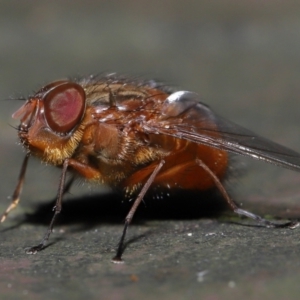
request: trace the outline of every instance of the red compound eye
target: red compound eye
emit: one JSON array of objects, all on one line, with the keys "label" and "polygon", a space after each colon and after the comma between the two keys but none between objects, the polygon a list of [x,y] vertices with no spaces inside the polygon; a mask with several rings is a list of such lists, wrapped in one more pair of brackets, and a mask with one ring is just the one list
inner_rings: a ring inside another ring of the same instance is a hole
[{"label": "red compound eye", "polygon": [[85,99],[85,93],[82,87],[76,83],[70,82],[62,82],[62,84],[56,86],[49,90],[43,97],[45,118],[50,128],[55,132],[65,134],[71,131],[81,120],[83,116],[85,109],[86,102]]},{"label": "red compound eye", "polygon": [[65,83],[71,83],[67,80],[63,79],[62,80],[58,80],[50,83],[51,84],[47,84],[47,85],[42,87],[36,94],[43,93],[45,93],[52,89],[56,86],[61,85]]}]

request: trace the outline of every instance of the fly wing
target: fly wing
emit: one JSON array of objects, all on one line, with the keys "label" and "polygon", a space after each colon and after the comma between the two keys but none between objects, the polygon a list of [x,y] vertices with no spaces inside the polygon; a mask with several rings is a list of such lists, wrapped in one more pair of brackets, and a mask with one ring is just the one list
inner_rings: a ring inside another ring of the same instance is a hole
[{"label": "fly wing", "polygon": [[[168,97],[164,104],[162,111],[168,113],[163,113],[159,122],[148,122],[145,128],[148,133],[163,134],[190,141],[196,143],[203,144],[243,155],[249,156],[255,159],[262,160],[276,165],[295,170],[300,171],[300,154],[292,150],[260,136],[236,124],[216,115],[209,107],[195,100],[200,98],[197,94],[186,91],[183,98],[182,93],[174,102],[174,94],[179,93],[177,92]],[[172,101],[167,100],[172,97]],[[191,98],[195,101],[192,103]]]}]

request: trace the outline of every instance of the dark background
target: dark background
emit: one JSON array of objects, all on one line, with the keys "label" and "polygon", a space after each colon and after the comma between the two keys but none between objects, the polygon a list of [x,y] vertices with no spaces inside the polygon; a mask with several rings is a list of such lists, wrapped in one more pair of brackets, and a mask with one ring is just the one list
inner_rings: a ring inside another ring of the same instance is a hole
[{"label": "dark background", "polygon": [[[163,80],[167,83],[199,93],[205,102],[223,116],[260,134],[296,150],[300,151],[299,130],[300,54],[300,6],[297,1],[220,1],[33,1],[0,1],[0,127],[0,179],[1,211],[9,204],[8,196],[12,194],[24,154],[22,148],[17,145],[16,123],[10,115],[23,103],[16,99],[28,95],[50,81],[70,76],[95,74],[103,72],[118,72]],[[128,236],[130,242],[124,253],[125,264],[117,265],[109,263],[121,233],[127,205],[121,203],[117,196],[99,195],[101,188],[79,184],[71,191],[48,248],[35,256],[25,255],[24,248],[41,240],[51,216],[52,200],[56,193],[60,172],[31,159],[21,204],[1,227],[0,250],[0,293],[2,299],[28,298],[33,299],[80,299],[87,297],[94,299],[200,299],[299,299],[300,253],[299,230],[273,229],[242,225],[250,222],[224,217],[216,219],[202,212],[194,213],[198,203],[192,202],[190,219],[187,208],[182,214],[179,203],[163,205],[148,204],[130,228]],[[281,217],[299,217],[300,174],[248,159],[242,159],[240,165],[247,165],[248,172],[230,185],[237,201],[253,212]],[[168,207],[178,214],[167,213]],[[181,204],[188,207],[187,199]]]}]

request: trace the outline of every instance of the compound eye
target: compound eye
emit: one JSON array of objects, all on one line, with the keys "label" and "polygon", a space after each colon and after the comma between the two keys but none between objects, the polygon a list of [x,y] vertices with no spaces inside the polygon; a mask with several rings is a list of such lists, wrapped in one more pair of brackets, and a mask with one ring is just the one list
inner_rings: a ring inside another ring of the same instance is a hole
[{"label": "compound eye", "polygon": [[50,128],[55,132],[63,134],[66,134],[71,131],[79,124],[83,117],[85,109],[86,103],[86,98],[85,93],[82,87],[78,84],[71,82],[62,82],[62,84],[55,86],[51,89],[43,96],[44,108],[44,112],[46,120]]},{"label": "compound eye", "polygon": [[56,86],[60,85],[64,83],[68,83],[70,81],[66,80],[58,80],[53,82],[52,81],[49,85],[48,83],[47,85],[42,87],[36,94],[45,93],[49,91],[49,90],[54,88]]}]

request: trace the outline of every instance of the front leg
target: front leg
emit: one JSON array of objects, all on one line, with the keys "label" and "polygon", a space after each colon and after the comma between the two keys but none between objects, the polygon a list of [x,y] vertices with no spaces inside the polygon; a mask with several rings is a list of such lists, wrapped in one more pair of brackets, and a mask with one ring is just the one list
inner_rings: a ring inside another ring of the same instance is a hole
[{"label": "front leg", "polygon": [[20,200],[20,196],[23,186],[25,178],[25,174],[27,166],[28,161],[29,159],[29,155],[26,155],[23,161],[17,185],[14,191],[10,204],[2,215],[0,219],[1,224],[3,222],[4,222],[7,216],[10,212],[12,210],[16,208]]},{"label": "front leg", "polygon": [[26,251],[27,254],[35,254],[45,248],[48,241],[51,233],[53,229],[54,223],[58,214],[61,212],[62,204],[62,198],[64,193],[65,187],[65,183],[67,170],[70,166],[81,175],[88,179],[98,179],[100,176],[100,172],[92,168],[73,159],[66,159],[63,164],[62,172],[60,180],[56,203],[53,209],[54,210],[54,214],[51,221],[47,231],[45,235],[40,244],[36,245],[38,246],[29,247]]},{"label": "front leg", "polygon": [[73,159],[68,159],[68,167],[70,167],[78,173],[83,177],[90,180],[97,180],[101,178],[101,173],[96,169],[86,164],[82,163],[77,160]]}]

